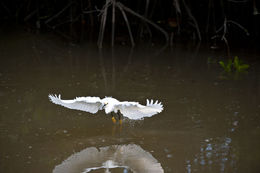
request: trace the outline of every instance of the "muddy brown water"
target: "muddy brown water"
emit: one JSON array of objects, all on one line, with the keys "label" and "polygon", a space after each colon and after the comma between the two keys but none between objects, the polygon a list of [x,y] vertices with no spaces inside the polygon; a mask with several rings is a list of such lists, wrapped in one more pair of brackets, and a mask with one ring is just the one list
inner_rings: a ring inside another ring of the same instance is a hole
[{"label": "muddy brown water", "polygon": [[[79,45],[60,41],[52,35],[37,35],[20,32],[2,36],[0,43],[0,55],[1,59],[0,76],[0,172],[6,173],[21,172],[57,172],[64,169],[68,172],[103,172],[107,171],[116,172],[181,172],[242,173],[246,172],[255,173],[260,171],[260,127],[259,70],[258,53],[240,50],[231,53],[245,59],[251,66],[247,74],[241,75],[238,80],[232,78],[224,79],[217,61],[225,55],[225,51],[212,52],[205,46],[197,47],[193,44],[177,45],[170,49],[151,45],[139,46],[132,50],[126,46],[117,46],[113,52],[108,48],[104,48],[102,52],[98,51],[95,44],[83,44]],[[49,102],[48,93],[59,94],[65,99],[71,99],[77,96],[112,96],[122,101],[137,101],[144,104],[147,98],[161,100],[165,108],[163,112],[152,117],[139,121],[132,121],[125,119],[122,126],[113,124],[110,117],[101,111],[94,115],[84,112],[67,109]],[[247,61],[246,57],[250,57],[252,61]]]}]

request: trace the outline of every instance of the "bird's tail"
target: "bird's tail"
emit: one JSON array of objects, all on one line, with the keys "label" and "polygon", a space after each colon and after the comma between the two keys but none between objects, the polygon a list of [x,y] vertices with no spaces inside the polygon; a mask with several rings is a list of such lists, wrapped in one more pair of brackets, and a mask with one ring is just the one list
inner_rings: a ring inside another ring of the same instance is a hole
[{"label": "bird's tail", "polygon": [[157,100],[154,102],[151,98],[151,100],[150,102],[147,98],[146,102],[147,100],[146,106],[156,109],[158,113],[162,112],[163,108],[164,110],[162,103]]}]

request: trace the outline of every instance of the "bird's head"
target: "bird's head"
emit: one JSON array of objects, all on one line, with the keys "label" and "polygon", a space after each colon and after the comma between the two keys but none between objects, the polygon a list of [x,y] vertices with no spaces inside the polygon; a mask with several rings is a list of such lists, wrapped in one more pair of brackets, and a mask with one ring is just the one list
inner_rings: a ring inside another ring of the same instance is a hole
[{"label": "bird's head", "polygon": [[105,109],[108,104],[108,102],[103,102],[102,107],[101,109]]},{"label": "bird's head", "polygon": [[111,97],[104,97],[106,98],[102,99],[103,107],[104,110],[105,108],[105,111],[107,114],[113,111],[115,111],[114,108],[115,104],[119,102],[119,101]]},{"label": "bird's head", "polygon": [[109,103],[109,99],[105,98],[102,100],[103,106],[102,104],[102,109],[106,109],[106,107],[107,107]]},{"label": "bird's head", "polygon": [[114,103],[116,99],[115,99],[111,97],[104,97],[106,98],[102,99],[102,102],[104,106],[108,105],[109,104]]}]

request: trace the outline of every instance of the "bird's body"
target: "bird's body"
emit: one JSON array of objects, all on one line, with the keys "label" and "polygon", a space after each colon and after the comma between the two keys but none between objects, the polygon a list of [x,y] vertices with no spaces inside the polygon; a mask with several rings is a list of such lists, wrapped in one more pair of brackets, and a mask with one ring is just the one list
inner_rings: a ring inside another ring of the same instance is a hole
[{"label": "bird's body", "polygon": [[[145,117],[150,117],[156,114],[161,112],[163,109],[163,105],[157,101],[155,102],[147,100],[147,102],[146,106],[142,105],[137,102],[131,102],[125,101],[121,102],[118,100],[114,98],[110,97],[106,97],[102,99],[98,97],[76,97],[75,99],[71,100],[62,100],[60,96],[53,95],[49,95],[49,97],[50,101],[56,104],[61,105],[68,108],[73,109],[94,113],[98,112],[98,110],[102,110],[104,109],[106,114],[115,113],[119,113],[119,112],[124,116],[130,119],[137,120],[142,119]],[[115,117],[111,117],[114,122],[113,118]]]},{"label": "bird's body", "polygon": [[102,100],[102,101],[105,105],[104,109],[105,109],[106,114],[108,114],[112,112],[117,113],[118,113],[118,109],[116,108],[116,104],[117,106],[120,102],[116,99],[111,97],[107,97],[103,99]]}]

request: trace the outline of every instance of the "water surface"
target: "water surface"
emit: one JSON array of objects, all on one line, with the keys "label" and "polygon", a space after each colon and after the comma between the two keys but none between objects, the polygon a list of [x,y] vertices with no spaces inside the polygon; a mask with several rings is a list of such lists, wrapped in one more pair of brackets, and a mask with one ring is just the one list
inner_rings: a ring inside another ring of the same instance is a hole
[{"label": "water surface", "polygon": [[[223,80],[222,70],[217,63],[207,63],[210,57],[216,62],[225,55],[225,50],[214,52],[202,45],[198,47],[192,44],[176,45],[172,48],[162,49],[163,47],[150,45],[140,46],[132,50],[128,47],[119,46],[113,51],[105,47],[102,52],[98,51],[95,44],[76,44],[63,42],[50,35],[37,35],[20,32],[3,36],[0,42],[0,55],[1,59],[0,74],[0,172],[51,172],[75,155],[94,148],[97,155],[106,148],[112,147],[114,152],[109,152],[109,158],[101,161],[95,157],[86,155],[79,160],[83,162],[83,168],[74,164],[77,171],[104,172],[106,168],[91,170],[87,162],[91,162],[96,168],[111,164],[111,172],[134,172],[129,167],[142,157],[152,158],[154,163],[160,166],[160,171],[169,172],[206,172],[240,173],[248,172],[255,173],[260,171],[260,127],[259,70],[258,53],[245,50],[233,51],[233,55],[240,57],[250,64],[248,74],[243,75],[237,80],[231,78]],[[61,94],[64,99],[71,99],[77,96],[112,96],[122,101],[136,101],[145,104],[147,99],[157,99],[163,102],[165,109],[162,113],[140,121],[130,121],[125,119],[122,126],[113,124],[110,117],[102,111],[94,115],[84,112],[68,109],[52,104],[47,97],[49,93],[56,94]],[[141,152],[132,152],[132,161],[128,154],[121,154],[116,161],[111,158],[117,153],[115,147],[125,147],[124,151],[132,151],[125,146],[133,146]],[[108,157],[99,156],[104,159]]]}]

